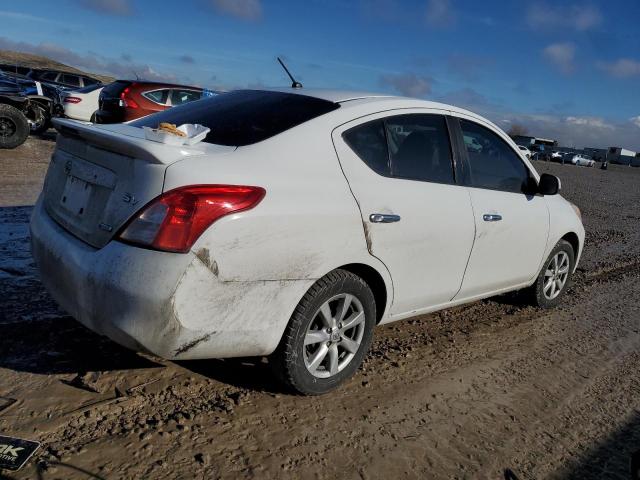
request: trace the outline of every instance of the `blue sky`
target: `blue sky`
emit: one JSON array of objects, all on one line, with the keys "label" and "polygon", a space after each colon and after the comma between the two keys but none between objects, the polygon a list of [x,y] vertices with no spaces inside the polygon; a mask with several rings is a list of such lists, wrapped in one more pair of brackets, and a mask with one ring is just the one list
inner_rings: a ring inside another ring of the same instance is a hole
[{"label": "blue sky", "polygon": [[132,78],[134,74],[220,88],[285,85],[289,83],[274,58],[281,54],[305,86],[381,91],[428,98],[466,107],[485,115],[506,129],[515,122],[525,125],[532,134],[557,138],[564,144],[579,146],[623,146],[640,151],[640,0],[587,1],[407,0],[307,0],[299,1],[237,0],[67,0],[47,1],[23,0],[0,4],[0,48],[40,53],[88,71]]}]

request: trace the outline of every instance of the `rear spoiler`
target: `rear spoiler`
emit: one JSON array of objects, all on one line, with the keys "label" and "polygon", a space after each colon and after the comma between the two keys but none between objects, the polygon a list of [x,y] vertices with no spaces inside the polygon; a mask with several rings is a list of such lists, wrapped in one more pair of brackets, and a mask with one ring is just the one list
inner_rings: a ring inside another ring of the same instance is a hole
[{"label": "rear spoiler", "polygon": [[157,164],[169,164],[190,156],[202,155],[212,147],[236,149],[232,147],[224,147],[201,143],[191,146],[174,146],[146,140],[142,129],[124,124],[110,125],[96,125],[67,119],[55,118],[52,123],[60,135],[57,142],[61,148],[64,144],[64,139],[73,139],[80,140],[89,145],[119,154]]}]

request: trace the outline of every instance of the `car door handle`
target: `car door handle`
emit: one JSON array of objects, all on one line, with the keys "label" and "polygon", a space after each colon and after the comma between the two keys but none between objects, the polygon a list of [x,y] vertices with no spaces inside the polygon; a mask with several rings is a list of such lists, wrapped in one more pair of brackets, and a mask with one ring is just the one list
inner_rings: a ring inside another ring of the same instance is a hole
[{"label": "car door handle", "polygon": [[502,220],[502,216],[498,214],[484,214],[483,216],[483,220],[487,222],[491,222],[500,221]]},{"label": "car door handle", "polygon": [[374,213],[369,216],[370,222],[375,223],[392,223],[399,222],[401,218],[399,215],[391,214],[386,214]]}]

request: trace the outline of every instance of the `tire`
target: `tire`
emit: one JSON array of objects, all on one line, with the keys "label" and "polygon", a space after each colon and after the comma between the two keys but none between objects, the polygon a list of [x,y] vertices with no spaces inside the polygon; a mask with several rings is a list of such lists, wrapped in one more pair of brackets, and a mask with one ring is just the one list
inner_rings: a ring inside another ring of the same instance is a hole
[{"label": "tire", "polygon": [[30,134],[39,135],[46,132],[50,128],[51,122],[51,116],[45,107],[38,103],[32,101],[27,111],[26,115],[29,122],[30,130]]},{"label": "tire", "polygon": [[95,111],[91,116],[89,121],[92,123],[96,123],[96,118]]},{"label": "tire", "polygon": [[[301,394],[310,395],[319,395],[330,391],[352,376],[361,364],[371,344],[376,320],[376,307],[374,297],[369,287],[363,279],[350,272],[338,269],[328,274],[313,285],[298,304],[289,322],[279,346],[270,359],[270,363],[275,373],[287,387]],[[348,302],[346,313],[342,307]]]},{"label": "tire", "polygon": [[[552,308],[558,305],[565,294],[570,283],[575,263],[575,254],[571,245],[566,240],[560,240],[551,252],[545,262],[534,284],[525,291],[533,304],[542,308]],[[558,258],[559,263],[556,273],[554,259]],[[566,276],[561,273],[557,274],[557,272],[566,272]],[[555,285],[549,283],[552,278],[553,282]]]},{"label": "tire", "polygon": [[15,148],[25,142],[29,134],[29,124],[26,118],[22,112],[13,106],[5,104],[0,104],[0,148],[5,149],[10,149]]}]

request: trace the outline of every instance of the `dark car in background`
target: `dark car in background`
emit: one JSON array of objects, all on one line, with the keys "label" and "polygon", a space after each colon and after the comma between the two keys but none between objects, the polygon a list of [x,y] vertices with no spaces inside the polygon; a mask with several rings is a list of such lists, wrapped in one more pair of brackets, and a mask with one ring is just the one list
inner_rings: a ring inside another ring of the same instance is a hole
[{"label": "dark car in background", "polygon": [[213,91],[191,86],[142,81],[118,80],[103,88],[99,98],[99,108],[95,115],[96,123],[119,123],[129,121],[179,105],[217,94]]},{"label": "dark car in background", "polygon": [[12,81],[7,80],[0,77],[0,149],[10,149],[15,148],[23,143],[29,135],[29,124],[27,116],[31,102],[19,85]]},{"label": "dark car in background", "polygon": [[75,89],[102,83],[98,80],[89,76],[72,73],[50,70],[32,70],[28,76],[32,79],[69,89]]}]

